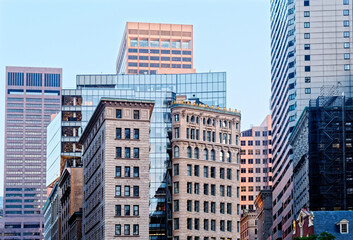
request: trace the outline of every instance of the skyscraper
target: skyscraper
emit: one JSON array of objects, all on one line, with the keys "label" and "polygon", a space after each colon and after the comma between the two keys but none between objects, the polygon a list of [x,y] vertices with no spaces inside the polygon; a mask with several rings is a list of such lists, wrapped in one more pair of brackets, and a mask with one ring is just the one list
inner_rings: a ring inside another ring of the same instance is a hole
[{"label": "skyscraper", "polygon": [[334,88],[351,96],[352,80],[351,60],[352,50],[352,4],[350,0],[331,1],[323,0],[302,0],[298,1],[290,0],[271,0],[271,54],[272,60],[271,101],[273,136],[273,238],[291,239],[293,214],[292,209],[292,176],[293,170],[291,156],[291,150],[288,144],[288,138],[304,108],[309,104],[309,99],[314,99],[320,95],[330,95]]},{"label": "skyscraper", "polygon": [[194,73],[193,64],[193,25],[170,24],[150,23],[127,22],[117,59],[116,66],[116,73],[123,74],[159,74],[182,73]]},{"label": "skyscraper", "polygon": [[4,218],[2,219],[4,230],[2,231],[4,235],[3,239],[30,239],[43,239],[43,221],[42,208],[47,198],[45,177],[46,171],[46,128],[50,121],[50,115],[60,111],[62,78],[62,69],[58,68],[6,67],[5,134],[4,189]]}]

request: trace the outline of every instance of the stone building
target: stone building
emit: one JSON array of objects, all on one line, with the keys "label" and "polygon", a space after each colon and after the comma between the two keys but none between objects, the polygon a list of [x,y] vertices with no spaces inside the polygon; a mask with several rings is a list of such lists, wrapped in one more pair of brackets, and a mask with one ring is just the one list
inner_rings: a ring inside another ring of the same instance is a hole
[{"label": "stone building", "polygon": [[217,239],[226,240],[239,238],[240,225],[239,178],[239,160],[240,112],[211,107],[195,102],[186,102],[184,97],[180,95],[171,107],[173,123],[172,144],[173,155],[172,160],[173,169],[172,173],[173,197],[173,240],[212,240]]},{"label": "stone building", "polygon": [[272,217],[272,191],[270,190],[261,190],[257,197],[255,201],[257,223],[257,227],[258,231],[257,236],[258,240],[266,240],[271,235]]},{"label": "stone building", "polygon": [[255,211],[250,211],[246,210],[241,216],[241,224],[240,222],[241,228],[240,239],[243,240],[253,240],[257,239],[257,233],[258,235],[257,228],[257,216]]},{"label": "stone building", "polygon": [[80,139],[80,143],[83,144],[84,179],[83,196],[83,215],[82,219],[83,239],[91,240],[102,239],[124,239],[128,238],[149,240],[149,135],[151,114],[154,106],[154,102],[145,100],[125,100],[110,98],[102,98],[86,127]]}]

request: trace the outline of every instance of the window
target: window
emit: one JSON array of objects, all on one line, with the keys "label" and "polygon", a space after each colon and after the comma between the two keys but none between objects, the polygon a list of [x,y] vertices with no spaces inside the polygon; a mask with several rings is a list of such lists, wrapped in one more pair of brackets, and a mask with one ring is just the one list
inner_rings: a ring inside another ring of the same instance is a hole
[{"label": "window", "polygon": [[224,179],[225,178],[224,169],[225,168],[220,168],[219,171],[219,178]]},{"label": "window", "polygon": [[134,129],[134,139],[139,139],[139,129]]},{"label": "window", "polygon": [[125,186],[124,189],[124,196],[130,196],[130,186]]},{"label": "window", "polygon": [[121,235],[121,224],[116,224],[115,227],[115,235]]},{"label": "window", "polygon": [[187,167],[187,176],[192,176],[192,165],[188,164]]},{"label": "window", "polygon": [[212,149],[211,152],[211,160],[214,161],[215,161],[215,150]]},{"label": "window", "polygon": [[304,28],[310,28],[310,22],[304,22]]},{"label": "window", "polygon": [[174,212],[178,212],[179,210],[179,200],[174,200]]},{"label": "window", "polygon": [[232,204],[231,203],[227,203],[227,214],[232,214]]},{"label": "window", "polygon": [[216,185],[215,184],[211,184],[211,195],[214,196],[216,195]]},{"label": "window", "polygon": [[220,229],[221,231],[225,231],[225,222],[226,221],[222,220],[220,222]]},{"label": "window", "polygon": [[129,224],[125,224],[124,227],[124,235],[130,235],[130,225]]},{"label": "window", "polygon": [[199,201],[195,201],[194,204],[194,210],[195,212],[199,212],[199,207],[200,209],[199,205],[200,207],[200,202]]},{"label": "window", "polygon": [[121,158],[122,156],[122,151],[121,147],[116,147],[116,158]]},{"label": "window", "polygon": [[125,175],[123,176],[127,177],[130,177],[130,167],[126,167],[125,165]]},{"label": "window", "polygon": [[194,221],[194,228],[195,230],[199,230],[199,219],[195,218]]},{"label": "window", "polygon": [[304,50],[310,50],[310,44],[304,44]]},{"label": "window", "polygon": [[187,200],[187,210],[188,212],[192,212],[192,200]]},{"label": "window", "polygon": [[179,174],[179,164],[174,164],[174,176],[180,175]]},{"label": "window", "polygon": [[305,83],[310,83],[311,81],[311,77],[305,77]]},{"label": "window", "polygon": [[350,36],[350,32],[349,31],[345,31],[343,35],[344,35],[344,38],[349,38]]},{"label": "window", "polygon": [[351,70],[350,69],[350,65],[349,64],[345,64],[344,66],[344,70],[347,71]]},{"label": "window", "polygon": [[225,214],[225,204],[224,203],[220,203],[220,212],[221,214]]},{"label": "window", "polygon": [[192,151],[190,146],[188,147],[187,148],[187,157],[190,158],[192,157]]},{"label": "window", "polygon": [[211,213],[216,213],[216,203],[215,202],[211,202]]},{"label": "window", "polygon": [[124,215],[126,216],[130,216],[130,205],[125,205],[124,210]]},{"label": "window", "polygon": [[199,165],[194,165],[194,176],[199,177]]},{"label": "window", "polygon": [[131,129],[127,128],[125,130],[125,139],[130,139],[130,130]]},{"label": "window", "polygon": [[304,39],[310,39],[310,33],[304,33]]},{"label": "window", "polygon": [[194,192],[195,194],[199,194],[199,183],[195,183],[194,186]]},{"label": "window", "polygon": [[203,152],[204,158],[204,160],[208,160],[208,150],[206,149],[205,148]]},{"label": "window", "polygon": [[209,220],[208,219],[204,219],[204,230],[208,231],[209,229]]},{"label": "window", "polygon": [[304,57],[305,61],[310,61],[310,55],[305,55]]},{"label": "window", "polygon": [[309,66],[305,66],[304,68],[305,72],[310,72],[311,71],[311,67]]},{"label": "window", "polygon": [[310,1],[308,0],[304,0],[304,6],[310,6]]},{"label": "window", "polygon": [[204,166],[204,177],[207,178],[208,178],[208,166]]},{"label": "window", "polygon": [[116,205],[115,208],[115,216],[121,216],[121,205]]},{"label": "window", "polygon": [[174,120],[175,122],[179,122],[180,118],[179,119],[179,114],[175,114],[174,116]]},{"label": "window", "polygon": [[139,110],[134,110],[133,113],[134,119],[139,119]]},{"label": "window", "polygon": [[134,186],[133,189],[133,195],[134,197],[138,197],[139,195],[139,186]]},{"label": "window", "polygon": [[122,118],[121,111],[121,109],[117,109],[116,112],[116,118]]},{"label": "window", "polygon": [[194,157],[195,159],[199,159],[199,150],[200,149],[196,148],[194,150]]},{"label": "window", "polygon": [[211,220],[211,231],[216,231],[216,220]]},{"label": "window", "polygon": [[305,94],[311,94],[311,88],[305,88]]},{"label": "window", "polygon": [[188,230],[192,230],[192,219],[191,218],[187,218],[187,228]]},{"label": "window", "polygon": [[174,230],[178,230],[179,228],[179,218],[174,218],[174,222],[173,220],[174,224]]},{"label": "window", "polygon": [[347,20],[346,19],[343,23],[344,28],[345,27],[349,27],[349,21]]},{"label": "window", "polygon": [[174,182],[173,186],[174,190],[174,193],[177,194],[179,193],[179,182]]},{"label": "window", "polygon": [[176,146],[174,148],[174,158],[178,158],[179,156],[179,148],[180,147]]},{"label": "window", "polygon": [[134,224],[133,227],[133,235],[139,235],[139,225],[138,224]]},{"label": "window", "polygon": [[188,194],[192,194],[192,183],[191,182],[187,182],[187,192]]},{"label": "window", "polygon": [[120,128],[116,128],[116,139],[121,139],[121,137],[122,129]]},{"label": "window", "polygon": [[174,137],[175,139],[179,138],[179,127],[175,127],[177,128],[174,128]]},{"label": "window", "polygon": [[349,5],[349,0],[343,0],[343,5]]},{"label": "window", "polygon": [[232,197],[232,187],[231,186],[227,186],[227,197]]},{"label": "window", "polygon": [[304,17],[310,17],[310,11],[304,11]]},{"label": "window", "polygon": [[209,193],[209,185],[208,184],[204,184],[204,195],[208,195]]},{"label": "window", "polygon": [[215,171],[215,167],[211,167],[211,174],[210,172],[211,178],[215,178],[216,177],[215,174],[216,176]]},{"label": "window", "polygon": [[130,147],[125,147],[125,158],[130,158]]},{"label": "window", "polygon": [[350,48],[350,43],[349,42],[345,42],[344,44],[344,48]]},{"label": "window", "polygon": [[224,162],[224,152],[222,151],[220,151],[220,155],[219,158],[221,159],[218,159],[222,162]]},{"label": "window", "polygon": [[344,59],[350,59],[350,54],[349,53],[345,53],[344,55]]},{"label": "window", "polygon": [[116,166],[116,177],[121,177],[121,166]]},{"label": "window", "polygon": [[135,178],[138,178],[139,176],[139,167],[135,167],[133,168],[134,170],[133,171],[135,172],[133,173]]},{"label": "window", "polygon": [[115,196],[120,197],[121,195],[121,186],[115,186]]},{"label": "window", "polygon": [[227,221],[227,230],[228,232],[232,232],[232,221]]},{"label": "window", "polygon": [[204,204],[204,212],[207,213],[209,212],[209,205],[208,201],[205,201]]},{"label": "window", "polygon": [[347,10],[343,10],[343,15],[345,16],[349,16],[349,10],[345,9]]}]

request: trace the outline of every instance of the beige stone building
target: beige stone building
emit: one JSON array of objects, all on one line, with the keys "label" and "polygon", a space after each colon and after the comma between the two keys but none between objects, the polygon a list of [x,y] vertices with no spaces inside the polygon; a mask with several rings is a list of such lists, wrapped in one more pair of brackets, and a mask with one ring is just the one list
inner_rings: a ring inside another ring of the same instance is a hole
[{"label": "beige stone building", "polygon": [[149,137],[150,119],[154,105],[152,101],[125,100],[102,98],[83,133],[80,140],[84,147],[83,155],[84,169],[83,230],[83,239],[91,240],[104,239],[141,239],[147,240],[149,236]]},{"label": "beige stone building", "polygon": [[239,144],[240,126],[240,113],[236,111],[229,111],[211,107],[197,103],[185,102],[181,96],[171,107],[173,122],[173,133],[172,142],[173,156],[172,160],[173,170],[173,240],[235,240],[239,238],[240,234],[239,167],[240,148]]},{"label": "beige stone building", "polygon": [[243,240],[257,240],[257,216],[256,211],[250,211],[242,214],[241,221],[241,232],[240,239]]}]

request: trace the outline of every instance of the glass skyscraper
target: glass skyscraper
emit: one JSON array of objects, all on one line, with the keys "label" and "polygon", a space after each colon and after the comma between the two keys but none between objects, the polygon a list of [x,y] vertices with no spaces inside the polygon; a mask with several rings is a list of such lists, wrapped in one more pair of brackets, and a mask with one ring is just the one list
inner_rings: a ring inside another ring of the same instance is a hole
[{"label": "glass skyscraper", "polygon": [[309,99],[315,99],[319,96],[340,95],[343,91],[347,97],[352,95],[352,73],[351,69],[352,41],[352,0],[333,1],[317,0],[271,0],[271,82],[271,103],[273,134],[273,222],[272,231],[274,239],[292,239],[292,220],[297,216],[293,216],[292,207],[292,177],[293,171],[291,151],[288,139],[298,119],[305,107],[309,105]]},{"label": "glass skyscraper", "polygon": [[[218,73],[177,74],[163,75],[77,75],[76,84],[76,89],[64,89],[62,96],[62,124],[63,128],[62,135],[62,155],[69,157],[80,157],[81,153],[81,147],[78,143],[78,137],[88,122],[101,97],[111,97],[150,100],[156,101],[151,119],[150,142],[150,239],[166,239],[168,235],[171,238],[171,223],[168,217],[171,212],[168,205],[168,200],[170,200],[170,195],[168,187],[169,177],[167,172],[170,159],[170,143],[171,119],[169,106],[175,99],[176,95],[185,95],[190,99],[198,99],[205,104],[212,106],[226,107],[226,73],[222,72]],[[86,223],[83,217],[83,225]]]}]

